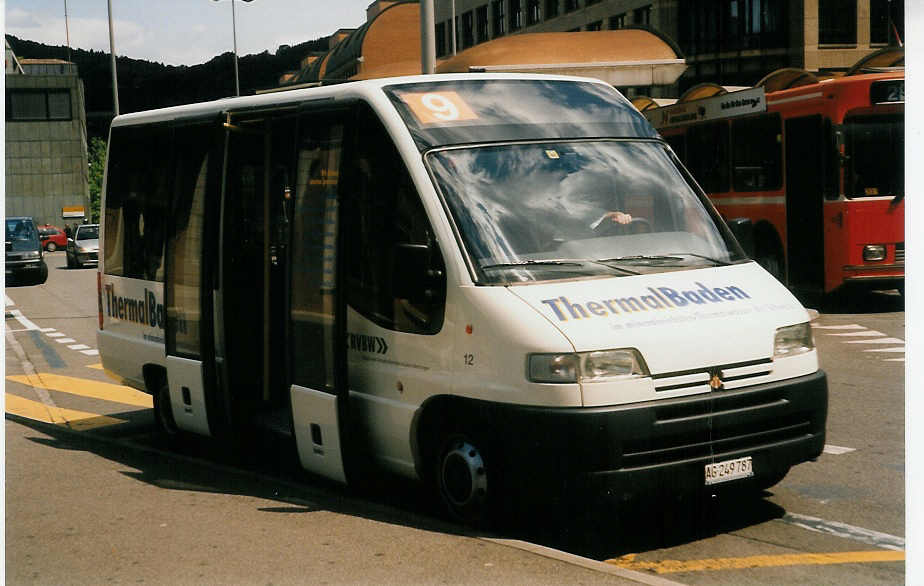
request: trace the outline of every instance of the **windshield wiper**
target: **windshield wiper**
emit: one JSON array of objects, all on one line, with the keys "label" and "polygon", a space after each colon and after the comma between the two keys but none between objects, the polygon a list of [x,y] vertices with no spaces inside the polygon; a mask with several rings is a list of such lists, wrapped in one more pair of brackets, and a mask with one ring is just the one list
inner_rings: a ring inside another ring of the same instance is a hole
[{"label": "windshield wiper", "polygon": [[675,253],[669,253],[672,254],[690,256],[706,260],[711,262],[717,265],[724,266],[729,266],[735,263],[695,253],[687,252],[679,252]]},{"label": "windshield wiper", "polygon": [[484,270],[496,268],[507,268],[525,266],[547,265],[548,266],[581,266],[583,261],[559,259],[539,260],[532,259],[487,265],[480,267]]},{"label": "windshield wiper", "polygon": [[510,268],[534,266],[582,266],[586,264],[600,265],[608,269],[621,271],[626,274],[637,275],[641,273],[621,267],[616,267],[607,265],[603,262],[586,259],[531,259],[504,263],[492,264],[481,267],[483,270],[501,268]]},{"label": "windshield wiper", "polygon": [[676,261],[683,260],[682,257],[663,255],[630,255],[628,256],[623,256],[604,259],[600,259],[596,262],[622,262],[645,261],[660,261],[671,260]]}]

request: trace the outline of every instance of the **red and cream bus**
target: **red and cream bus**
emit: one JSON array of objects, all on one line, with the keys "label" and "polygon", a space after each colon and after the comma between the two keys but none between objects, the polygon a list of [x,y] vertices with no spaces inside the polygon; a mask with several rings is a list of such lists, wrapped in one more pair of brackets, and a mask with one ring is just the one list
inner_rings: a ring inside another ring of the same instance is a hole
[{"label": "red and cream bus", "polygon": [[[750,220],[753,227],[753,257],[793,291],[818,296],[852,285],[904,291],[904,70],[899,69],[820,80],[804,70],[782,70],[768,76],[756,87],[728,92],[716,85],[713,97],[680,100],[673,105],[645,110],[644,114],[663,135],[726,219]],[[686,97],[708,93],[708,88],[698,86],[688,91]]]}]

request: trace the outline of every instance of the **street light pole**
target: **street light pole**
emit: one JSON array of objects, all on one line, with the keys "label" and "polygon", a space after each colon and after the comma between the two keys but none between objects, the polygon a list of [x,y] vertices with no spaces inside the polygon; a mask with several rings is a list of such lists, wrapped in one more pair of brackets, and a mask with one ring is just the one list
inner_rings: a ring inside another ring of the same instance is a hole
[{"label": "street light pole", "polygon": [[111,0],[108,0],[109,35],[110,39],[111,59],[111,65],[113,92],[114,113],[115,117],[119,115],[119,105],[117,81],[116,56],[114,45],[114,38],[112,14],[112,4]]},{"label": "street light pole", "polygon": [[239,74],[237,45],[236,40],[236,29],[235,0],[231,0],[232,10],[233,43],[234,53],[235,90],[235,96],[240,96]]},{"label": "street light pole", "polygon": [[[231,0],[232,10],[232,18],[233,40],[234,56],[233,54],[234,63],[235,85],[235,95],[240,96],[239,72],[238,63],[238,55],[236,37],[236,17],[235,0]],[[250,2],[254,0],[241,0],[245,2]],[[221,0],[212,0],[217,2]]]}]

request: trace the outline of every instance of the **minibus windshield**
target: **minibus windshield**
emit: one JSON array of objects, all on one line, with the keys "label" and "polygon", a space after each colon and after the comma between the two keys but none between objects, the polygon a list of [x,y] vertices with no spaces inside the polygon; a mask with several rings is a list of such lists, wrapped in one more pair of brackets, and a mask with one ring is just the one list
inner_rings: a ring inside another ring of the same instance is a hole
[{"label": "minibus windshield", "polygon": [[452,216],[457,231],[471,261],[477,283],[501,284],[606,275],[625,275],[716,266],[746,260],[727,230],[719,225],[678,170],[664,145],[657,141],[601,140],[507,144],[445,149],[430,152],[425,158]]}]

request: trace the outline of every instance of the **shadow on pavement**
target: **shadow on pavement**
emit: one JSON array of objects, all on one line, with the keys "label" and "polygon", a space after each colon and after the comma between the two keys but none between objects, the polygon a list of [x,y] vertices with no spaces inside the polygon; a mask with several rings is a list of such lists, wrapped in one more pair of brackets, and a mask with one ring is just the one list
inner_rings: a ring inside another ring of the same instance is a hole
[{"label": "shadow on pavement", "polygon": [[249,496],[272,501],[258,510],[272,514],[308,513],[323,510],[422,530],[474,537],[487,536],[518,539],[598,560],[687,543],[782,517],[785,511],[764,498],[766,492],[711,497],[655,498],[623,505],[574,503],[564,511],[542,503],[533,504],[526,517],[510,519],[489,534],[448,521],[439,502],[423,484],[385,474],[370,475],[357,486],[347,487],[304,472],[299,466],[293,444],[275,436],[251,436],[232,445],[197,437],[184,438],[183,445],[171,451],[150,427],[130,426],[135,434],[120,433],[111,428],[104,433],[81,433],[7,414],[7,418],[48,436],[27,438],[52,448],[89,452],[131,469],[122,473],[136,480],[165,489]]}]

